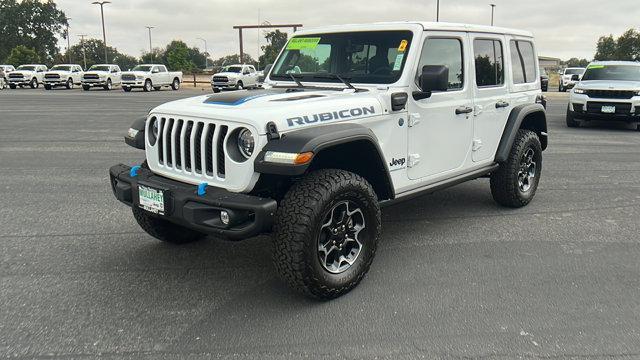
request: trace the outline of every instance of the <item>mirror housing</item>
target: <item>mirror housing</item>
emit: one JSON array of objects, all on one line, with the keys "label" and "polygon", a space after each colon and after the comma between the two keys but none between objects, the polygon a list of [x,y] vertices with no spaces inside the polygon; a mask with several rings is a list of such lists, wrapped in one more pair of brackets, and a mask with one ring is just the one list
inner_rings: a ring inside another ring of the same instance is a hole
[{"label": "mirror housing", "polygon": [[448,90],[449,80],[449,68],[444,65],[426,65],[422,68],[422,72],[419,78],[419,83],[421,90],[413,93],[414,100],[422,100],[431,97],[433,92],[445,92]]}]

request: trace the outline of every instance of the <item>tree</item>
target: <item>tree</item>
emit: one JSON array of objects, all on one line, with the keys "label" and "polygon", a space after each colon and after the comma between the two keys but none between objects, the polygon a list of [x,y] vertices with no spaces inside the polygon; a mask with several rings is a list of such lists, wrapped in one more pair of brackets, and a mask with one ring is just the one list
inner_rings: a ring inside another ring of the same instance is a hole
[{"label": "tree", "polygon": [[183,41],[173,40],[167,47],[165,51],[166,64],[170,69],[175,70],[179,70],[183,71],[190,72],[196,67],[195,63],[189,58],[190,50],[188,46]]},{"label": "tree", "polygon": [[587,67],[590,62],[589,60],[582,58],[583,59],[576,58],[572,58],[562,63],[567,67]]},{"label": "tree", "polygon": [[277,30],[270,32],[265,35],[268,44],[261,47],[263,54],[259,58],[259,68],[265,68],[266,65],[274,63],[278,55],[282,49],[286,44],[288,40],[288,36],[287,33]]},{"label": "tree", "polygon": [[[70,48],[71,57],[75,63],[82,64],[84,57],[86,54],[87,68],[91,67],[92,65],[104,63],[104,43],[102,40],[94,39],[89,39],[84,41],[84,43],[76,44]],[[128,55],[119,53],[117,49],[107,45],[107,53],[111,62],[118,65],[123,69],[128,69],[136,65],[138,62],[136,58]],[[66,53],[62,59],[68,59],[68,53]],[[64,63],[67,60],[63,60]]]},{"label": "tree", "polygon": [[67,24],[66,16],[64,12],[58,9],[53,0],[0,0],[0,63],[8,57],[11,51],[20,44],[36,51],[42,62],[51,62],[59,50],[57,46],[58,40],[57,36],[65,37],[64,30]]},{"label": "tree", "polygon": [[640,33],[634,29],[629,29],[624,33],[617,39],[617,43],[616,60],[629,61],[640,61]]},{"label": "tree", "polygon": [[597,45],[597,50],[593,60],[598,60],[602,61],[609,60],[614,60],[616,56],[617,50],[617,42],[613,35],[603,36],[599,38]]},{"label": "tree", "polygon": [[144,52],[141,58],[141,63],[155,63],[159,62],[164,63],[166,62],[165,57],[165,53],[163,49],[158,48],[154,48],[152,52]]},{"label": "tree", "polygon": [[19,45],[12,49],[10,55],[6,58],[6,63],[16,66],[27,64],[36,64],[40,63],[40,57],[35,50],[22,45]]},{"label": "tree", "polygon": [[[229,55],[225,56],[213,61],[212,64],[215,67],[221,67],[234,64],[240,64],[240,57],[238,53],[233,55]],[[255,65],[256,61],[248,54],[244,54],[244,63],[247,64]]]},{"label": "tree", "polygon": [[138,64],[138,59],[132,56],[124,54],[118,53],[117,53],[113,59],[113,63],[117,64],[122,70],[127,70],[132,68]]}]

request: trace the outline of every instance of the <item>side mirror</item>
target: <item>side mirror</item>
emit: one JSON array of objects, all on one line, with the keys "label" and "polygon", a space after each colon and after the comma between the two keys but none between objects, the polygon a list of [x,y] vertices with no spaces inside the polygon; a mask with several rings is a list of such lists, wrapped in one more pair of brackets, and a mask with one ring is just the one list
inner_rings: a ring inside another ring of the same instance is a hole
[{"label": "side mirror", "polygon": [[449,68],[444,65],[426,65],[422,68],[422,72],[419,78],[419,83],[421,90],[413,93],[414,100],[422,100],[431,97],[433,92],[444,92],[448,90],[449,80]]},{"label": "side mirror", "polygon": [[576,74],[574,74],[573,76],[572,74],[571,80],[574,81],[579,81],[580,79],[580,75]]}]

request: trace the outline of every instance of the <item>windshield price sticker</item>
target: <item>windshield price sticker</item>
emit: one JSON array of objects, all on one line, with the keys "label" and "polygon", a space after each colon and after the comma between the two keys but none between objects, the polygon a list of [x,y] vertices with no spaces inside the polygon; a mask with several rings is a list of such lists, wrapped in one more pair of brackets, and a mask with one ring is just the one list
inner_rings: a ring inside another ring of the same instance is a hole
[{"label": "windshield price sticker", "polygon": [[408,41],[406,40],[402,40],[398,48],[398,52],[405,52],[408,45]]},{"label": "windshield price sticker", "polygon": [[591,65],[587,68],[590,69],[603,69],[606,67],[603,65]]},{"label": "windshield price sticker", "polygon": [[399,71],[402,65],[402,64],[404,57],[404,53],[401,53],[397,54],[392,71]]},{"label": "windshield price sticker", "polygon": [[291,50],[315,49],[318,45],[321,39],[320,37],[312,37],[310,38],[292,38],[287,45],[287,50]]}]

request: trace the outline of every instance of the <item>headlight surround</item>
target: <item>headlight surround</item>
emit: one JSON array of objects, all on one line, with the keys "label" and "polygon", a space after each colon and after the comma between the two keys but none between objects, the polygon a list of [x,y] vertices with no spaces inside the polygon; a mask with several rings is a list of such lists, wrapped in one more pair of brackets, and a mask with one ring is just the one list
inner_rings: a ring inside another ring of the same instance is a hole
[{"label": "headlight surround", "polygon": [[255,139],[253,135],[249,129],[243,128],[238,133],[237,141],[238,149],[243,156],[248,159],[253,155],[255,148]]},{"label": "headlight surround", "polygon": [[575,88],[574,91],[575,94],[586,94],[587,91],[585,89]]}]

